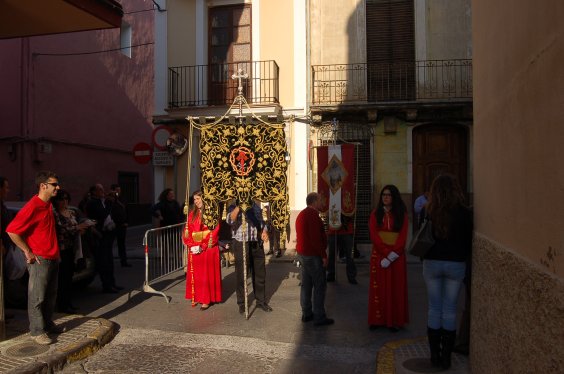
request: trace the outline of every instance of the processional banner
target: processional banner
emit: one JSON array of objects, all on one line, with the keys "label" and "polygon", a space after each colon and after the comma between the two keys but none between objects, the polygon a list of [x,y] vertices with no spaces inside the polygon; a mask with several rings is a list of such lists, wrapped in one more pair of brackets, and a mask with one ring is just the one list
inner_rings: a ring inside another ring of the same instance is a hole
[{"label": "processional banner", "polygon": [[204,220],[208,227],[215,227],[220,218],[219,203],[223,202],[227,203],[234,199],[244,212],[251,207],[253,200],[270,203],[270,220],[269,224],[281,232],[285,232],[289,219],[287,185],[287,164],[286,157],[287,151],[283,124],[271,124],[262,122],[257,124],[213,124],[200,126],[201,136],[199,145],[201,156],[201,186],[205,205]]},{"label": "processional banner", "polygon": [[338,229],[342,226],[341,218],[341,214],[348,216],[354,215],[356,206],[355,199],[355,177],[354,148],[354,144],[343,144],[341,145],[322,146],[317,148],[318,172],[318,192],[322,201],[321,213],[327,214],[329,227],[333,229]]}]

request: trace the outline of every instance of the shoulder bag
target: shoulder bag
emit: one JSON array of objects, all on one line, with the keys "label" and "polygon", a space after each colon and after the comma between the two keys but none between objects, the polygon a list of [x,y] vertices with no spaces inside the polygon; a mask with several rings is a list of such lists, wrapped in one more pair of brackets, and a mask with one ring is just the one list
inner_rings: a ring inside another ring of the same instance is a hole
[{"label": "shoulder bag", "polygon": [[420,257],[424,257],[430,248],[434,247],[435,241],[432,231],[432,223],[430,219],[425,219],[422,224],[419,230],[415,235],[412,240],[408,248],[408,253],[412,255]]}]

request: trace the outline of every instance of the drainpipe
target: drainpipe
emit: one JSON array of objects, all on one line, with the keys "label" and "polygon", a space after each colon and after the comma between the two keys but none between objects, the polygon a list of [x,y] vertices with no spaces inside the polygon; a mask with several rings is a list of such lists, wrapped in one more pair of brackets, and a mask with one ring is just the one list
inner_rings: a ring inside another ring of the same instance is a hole
[{"label": "drainpipe", "polygon": [[[309,115],[309,104],[311,100],[312,83],[311,66],[311,0],[307,0],[306,3],[306,66],[307,72],[306,76],[307,88],[305,108],[305,113]],[[312,191],[312,171],[308,166],[307,191]],[[306,123],[307,129],[307,142],[309,145],[310,139],[310,123]]]},{"label": "drainpipe", "polygon": [[[20,47],[21,45],[20,60],[20,137],[25,140],[28,135],[29,129],[29,117],[30,97],[29,93],[30,81],[30,73],[29,58],[30,42],[30,38],[21,38]],[[26,146],[26,142],[22,142],[16,146],[16,152],[19,153],[18,164],[18,175],[20,183],[19,187],[18,196],[19,200],[24,200],[25,196],[24,192],[25,190],[24,185],[26,180],[24,160],[25,160],[24,154]]]}]

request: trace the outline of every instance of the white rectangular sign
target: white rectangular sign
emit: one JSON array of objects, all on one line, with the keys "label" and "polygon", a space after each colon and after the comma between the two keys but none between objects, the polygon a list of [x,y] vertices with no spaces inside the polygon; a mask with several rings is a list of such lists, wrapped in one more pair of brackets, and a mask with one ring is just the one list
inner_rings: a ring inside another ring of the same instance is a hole
[{"label": "white rectangular sign", "polygon": [[165,151],[154,151],[153,153],[153,157],[152,161],[154,166],[172,166],[174,162],[173,157],[169,152]]}]

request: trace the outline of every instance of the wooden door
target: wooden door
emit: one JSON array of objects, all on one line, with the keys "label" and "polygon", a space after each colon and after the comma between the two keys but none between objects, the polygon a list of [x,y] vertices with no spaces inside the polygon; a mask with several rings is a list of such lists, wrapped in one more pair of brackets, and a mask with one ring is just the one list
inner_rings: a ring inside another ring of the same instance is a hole
[{"label": "wooden door", "polygon": [[251,41],[252,37],[251,22],[251,5],[235,5],[209,8],[209,39],[208,43],[209,59],[209,72],[208,76],[209,86],[209,105],[216,105],[230,104],[237,94],[238,82],[230,77],[242,68],[249,76],[244,82],[244,94],[248,100],[251,94],[250,86],[252,69]]},{"label": "wooden door", "polygon": [[413,201],[426,190],[428,190],[434,178],[441,173],[450,173],[456,175],[464,192],[468,192],[467,180],[468,150],[468,132],[465,127],[456,125],[425,125],[417,127],[413,130]]}]

